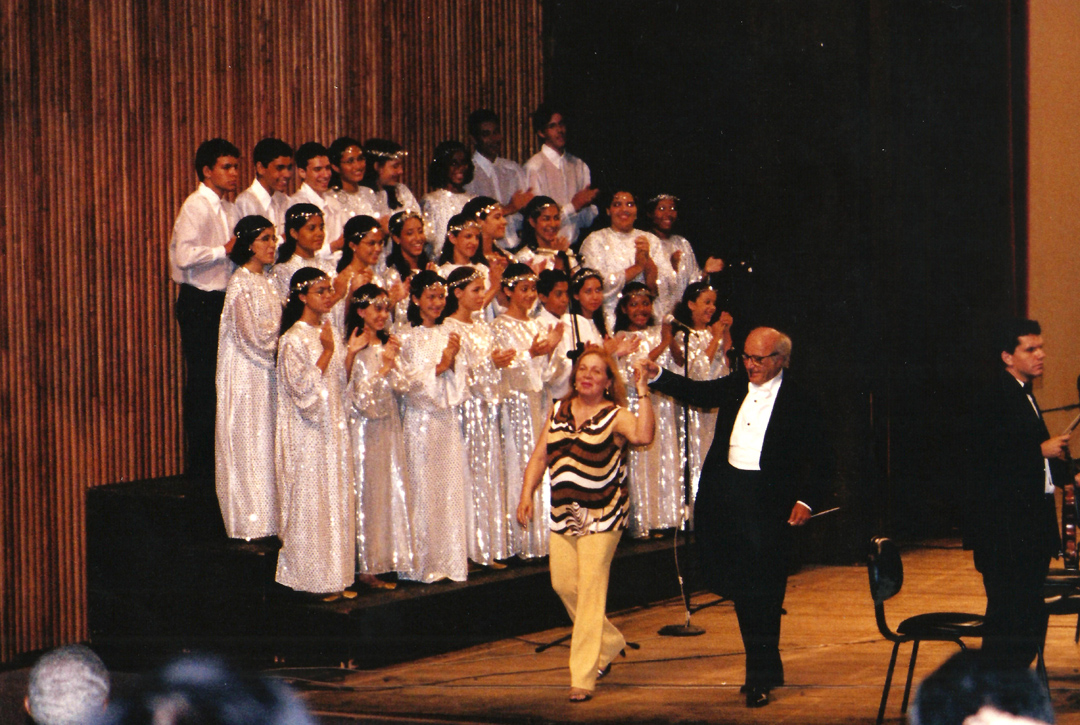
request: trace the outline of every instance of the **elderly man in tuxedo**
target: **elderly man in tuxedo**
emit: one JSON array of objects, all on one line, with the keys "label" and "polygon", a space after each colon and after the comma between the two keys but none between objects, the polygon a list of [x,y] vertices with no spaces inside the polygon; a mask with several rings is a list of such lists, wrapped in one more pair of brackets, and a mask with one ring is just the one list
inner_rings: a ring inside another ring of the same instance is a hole
[{"label": "elderly man in tuxedo", "polygon": [[742,372],[715,380],[695,381],[673,373],[651,365],[651,388],[681,400],[718,411],[714,440],[704,462],[695,505],[695,528],[705,584],[713,591],[733,600],[746,654],[746,678],[743,690],[749,708],[768,705],[771,688],[783,685],[784,677],[779,651],[780,622],[787,577],[786,553],[791,529],[806,523],[826,490],[833,466],[832,454],[824,435],[819,408],[786,371],[791,355],[791,338],[776,329],[762,327],[752,330],[744,344]]}]

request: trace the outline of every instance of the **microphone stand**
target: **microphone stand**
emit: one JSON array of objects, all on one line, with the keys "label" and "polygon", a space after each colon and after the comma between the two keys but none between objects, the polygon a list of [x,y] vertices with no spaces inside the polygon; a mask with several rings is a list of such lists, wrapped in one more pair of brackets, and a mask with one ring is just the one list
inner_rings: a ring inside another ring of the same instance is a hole
[{"label": "microphone stand", "polygon": [[[704,629],[691,624],[691,614],[690,595],[687,591],[678,558],[679,542],[679,531],[685,527],[687,542],[689,538],[691,479],[689,448],[689,404],[684,401],[683,406],[684,419],[683,424],[684,439],[683,450],[684,455],[683,478],[683,504],[680,519],[680,525],[675,529],[673,550],[677,577],[685,611],[685,623],[665,625],[657,632],[661,636],[684,637],[701,635],[705,633]],[[684,337],[684,376],[689,377],[689,338],[690,328],[679,323]]]}]

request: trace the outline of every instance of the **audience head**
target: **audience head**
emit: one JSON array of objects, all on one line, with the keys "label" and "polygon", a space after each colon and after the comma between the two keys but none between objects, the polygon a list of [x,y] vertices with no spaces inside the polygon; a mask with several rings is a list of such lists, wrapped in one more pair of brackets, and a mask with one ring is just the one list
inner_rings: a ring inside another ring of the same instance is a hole
[{"label": "audience head", "polygon": [[344,337],[346,341],[351,337],[354,331],[363,332],[367,326],[366,319],[374,319],[377,338],[384,344],[389,340],[389,334],[386,329],[386,324],[390,314],[390,304],[388,292],[372,282],[359,286],[350,296],[345,317],[345,324]]},{"label": "audience head", "polygon": [[239,179],[239,169],[238,165],[240,154],[239,149],[229,141],[219,138],[215,138],[202,142],[196,152],[194,162],[198,179],[219,194],[236,191]]},{"label": "audience head", "polygon": [[317,193],[322,194],[328,190],[332,172],[328,149],[316,142],[306,142],[297,149],[295,158],[297,171],[299,178]]},{"label": "audience head", "polygon": [[436,272],[429,270],[421,270],[412,276],[409,286],[410,298],[407,313],[407,318],[410,324],[415,327],[424,324],[425,320],[433,322],[440,321],[446,304],[446,281]]},{"label": "audience head", "polygon": [[27,712],[37,725],[82,725],[93,721],[104,713],[110,690],[110,678],[104,663],[91,649],[82,645],[67,645],[48,652],[39,659],[29,674],[28,693],[24,702]]},{"label": "audience head", "polygon": [[[236,240],[232,250],[228,255],[231,261],[238,266],[245,265],[256,253],[253,244],[261,238],[264,243],[268,239],[270,244],[269,251],[270,259],[263,264],[273,264],[273,253],[276,248],[276,231],[273,224],[263,216],[257,215],[250,215],[242,218],[235,226],[234,233]],[[268,230],[268,235],[262,234]]]},{"label": "audience head", "polygon": [[286,213],[284,240],[278,250],[276,262],[281,263],[289,260],[295,252],[299,241],[303,238],[305,243],[318,241],[320,248],[324,239],[318,239],[319,234],[324,234],[322,211],[315,204],[303,203],[291,205]]},{"label": "audience head", "polygon": [[330,184],[331,188],[340,188],[347,183],[350,186],[355,186],[360,184],[366,172],[366,158],[361,143],[352,137],[343,136],[336,139],[330,146],[328,150],[328,157],[331,165],[332,173]]},{"label": "audience head", "polygon": [[1022,717],[1039,722],[1054,723],[1054,714],[1048,694],[1034,671],[1027,669],[998,668],[981,650],[966,650],[954,655],[924,680],[917,690],[909,715],[910,725],[961,725],[969,717],[986,708],[1010,715]]},{"label": "audience head", "polygon": [[498,115],[490,109],[485,108],[473,111],[469,116],[467,122],[468,132],[477,151],[490,159],[498,157],[502,151],[502,136],[500,120]]},{"label": "audience head", "polygon": [[313,725],[314,721],[298,698],[282,683],[271,678],[240,674],[215,657],[188,655],[175,660],[144,682],[131,697],[112,703],[101,725]]},{"label": "audience head", "polygon": [[457,191],[462,190],[464,186],[473,180],[475,169],[472,159],[465,145],[455,140],[446,140],[437,145],[433,154],[433,158],[428,167],[428,184],[431,190],[448,188]]},{"label": "audience head", "polygon": [[254,146],[253,155],[256,177],[271,194],[275,192],[286,193],[293,174],[293,151],[290,145],[279,139],[270,137],[261,140]]}]

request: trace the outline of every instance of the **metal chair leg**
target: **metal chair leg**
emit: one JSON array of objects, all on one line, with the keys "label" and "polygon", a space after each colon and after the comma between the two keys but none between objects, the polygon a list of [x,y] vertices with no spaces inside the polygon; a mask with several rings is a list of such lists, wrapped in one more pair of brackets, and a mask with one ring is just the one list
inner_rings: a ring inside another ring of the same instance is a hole
[{"label": "metal chair leg", "polygon": [[901,715],[907,714],[906,713],[913,677],[914,670],[920,641],[917,639],[913,641],[913,646],[904,693],[901,709]]},{"label": "metal chair leg", "polygon": [[1074,644],[1080,644],[1080,614],[1078,614],[1076,628],[1074,634]]},{"label": "metal chair leg", "polygon": [[883,720],[892,679],[897,658],[900,641],[896,641],[893,648],[889,666],[880,704],[876,725],[882,725]]}]

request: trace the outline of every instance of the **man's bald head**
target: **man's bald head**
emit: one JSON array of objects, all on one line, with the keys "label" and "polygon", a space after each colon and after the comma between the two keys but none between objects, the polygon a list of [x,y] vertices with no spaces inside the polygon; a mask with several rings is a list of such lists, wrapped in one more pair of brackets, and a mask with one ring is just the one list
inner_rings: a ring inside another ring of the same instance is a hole
[{"label": "man's bald head", "polygon": [[776,377],[789,363],[792,345],[790,337],[774,328],[759,327],[750,332],[744,345],[743,359],[751,383],[760,385]]}]

